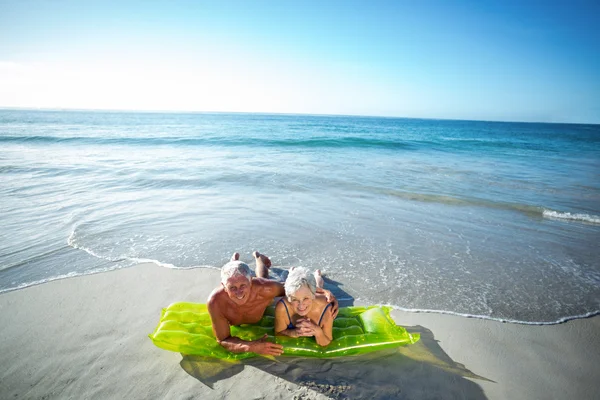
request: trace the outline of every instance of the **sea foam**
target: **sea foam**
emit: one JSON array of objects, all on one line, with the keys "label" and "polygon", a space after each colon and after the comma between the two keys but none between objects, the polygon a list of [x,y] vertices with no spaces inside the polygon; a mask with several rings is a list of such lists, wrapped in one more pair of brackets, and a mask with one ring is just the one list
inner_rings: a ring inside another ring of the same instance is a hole
[{"label": "sea foam", "polygon": [[600,216],[590,215],[589,214],[577,213],[562,212],[551,210],[544,209],[543,214],[544,217],[555,219],[568,220],[585,222],[595,224],[600,224]]}]

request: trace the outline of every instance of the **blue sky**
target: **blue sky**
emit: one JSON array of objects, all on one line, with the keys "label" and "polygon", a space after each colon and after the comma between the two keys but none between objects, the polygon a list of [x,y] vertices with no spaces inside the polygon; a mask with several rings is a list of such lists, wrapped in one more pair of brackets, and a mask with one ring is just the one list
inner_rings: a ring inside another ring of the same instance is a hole
[{"label": "blue sky", "polygon": [[370,115],[427,118],[600,123],[600,3],[596,1],[289,1],[102,1],[21,1],[0,1],[0,107],[22,107],[194,111],[222,111]]}]

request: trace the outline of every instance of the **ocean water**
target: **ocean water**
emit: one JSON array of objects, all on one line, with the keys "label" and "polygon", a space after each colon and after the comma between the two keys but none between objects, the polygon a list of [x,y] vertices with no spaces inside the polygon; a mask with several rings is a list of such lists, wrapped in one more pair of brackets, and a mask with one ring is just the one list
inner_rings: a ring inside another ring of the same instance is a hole
[{"label": "ocean water", "polygon": [[143,261],[154,261],[166,268],[219,268],[235,250],[250,264],[252,250],[264,251],[279,266],[300,265],[323,271],[340,296],[411,310],[443,312],[526,323],[553,323],[600,312],[600,125],[483,122],[362,117],[247,114],[205,114],[0,110],[0,291],[9,291],[57,279],[127,267]]}]

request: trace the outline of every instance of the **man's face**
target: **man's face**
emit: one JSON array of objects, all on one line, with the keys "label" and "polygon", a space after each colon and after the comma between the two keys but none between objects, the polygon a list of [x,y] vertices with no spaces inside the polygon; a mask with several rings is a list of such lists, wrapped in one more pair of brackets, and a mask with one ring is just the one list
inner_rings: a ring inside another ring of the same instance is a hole
[{"label": "man's face", "polygon": [[240,275],[236,275],[227,279],[226,283],[222,283],[226,292],[231,300],[238,305],[242,305],[246,303],[250,296],[251,282],[244,276]]}]

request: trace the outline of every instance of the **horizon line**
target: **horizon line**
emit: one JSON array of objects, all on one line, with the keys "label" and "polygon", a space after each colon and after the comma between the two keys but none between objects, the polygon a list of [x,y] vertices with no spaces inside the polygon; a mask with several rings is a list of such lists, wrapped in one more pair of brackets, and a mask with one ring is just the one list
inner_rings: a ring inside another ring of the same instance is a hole
[{"label": "horizon line", "polygon": [[7,106],[0,106],[0,110],[35,111],[54,111],[77,112],[101,112],[126,113],[171,114],[246,114],[296,116],[341,117],[376,118],[399,119],[427,120],[436,121],[453,121],[476,122],[512,123],[533,124],[553,124],[576,125],[600,125],[600,123],[582,122],[558,122],[530,121],[471,119],[453,118],[415,117],[380,115],[346,114],[318,114],[308,113],[249,111],[215,111],[183,110],[162,110],[154,109],[150,110],[138,109],[140,110],[132,109],[72,108],[66,107],[29,107]]}]

